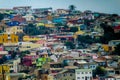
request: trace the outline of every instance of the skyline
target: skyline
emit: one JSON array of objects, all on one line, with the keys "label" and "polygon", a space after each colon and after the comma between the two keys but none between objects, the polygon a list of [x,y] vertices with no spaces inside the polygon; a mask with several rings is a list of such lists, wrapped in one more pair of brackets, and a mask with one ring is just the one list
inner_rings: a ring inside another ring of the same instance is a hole
[{"label": "skyline", "polygon": [[120,7],[119,3],[120,5],[120,0],[18,0],[20,1],[16,0],[3,0],[5,1],[0,1],[0,8],[12,8],[16,6],[32,6],[32,8],[42,8],[51,7],[55,10],[56,9],[68,9],[68,6],[71,5],[75,5],[77,10],[83,11],[88,10],[90,10],[94,12],[94,11],[96,12],[100,12],[114,14],[112,13],[120,14]]}]

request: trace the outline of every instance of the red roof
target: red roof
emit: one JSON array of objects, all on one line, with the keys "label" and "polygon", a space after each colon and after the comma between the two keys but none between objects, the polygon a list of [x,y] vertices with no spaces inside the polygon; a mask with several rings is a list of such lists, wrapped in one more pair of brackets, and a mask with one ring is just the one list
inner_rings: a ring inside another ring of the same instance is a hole
[{"label": "red roof", "polygon": [[16,15],[18,16],[13,16],[15,17],[11,20],[13,21],[24,22],[27,20],[24,18],[23,19],[21,15]]},{"label": "red roof", "polygon": [[119,26],[115,26],[114,29],[120,29],[120,24]]}]

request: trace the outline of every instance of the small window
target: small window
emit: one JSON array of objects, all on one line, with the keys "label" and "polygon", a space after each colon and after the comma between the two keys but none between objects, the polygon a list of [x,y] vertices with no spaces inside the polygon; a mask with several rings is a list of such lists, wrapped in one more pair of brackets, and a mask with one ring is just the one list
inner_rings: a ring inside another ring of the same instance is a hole
[{"label": "small window", "polygon": [[77,77],[77,79],[80,79],[80,77]]},{"label": "small window", "polygon": [[84,77],[81,78],[84,79]]},{"label": "small window", "polygon": [[72,76],[72,74],[69,75]]},{"label": "small window", "polygon": [[81,74],[84,74],[84,72],[81,72]]}]

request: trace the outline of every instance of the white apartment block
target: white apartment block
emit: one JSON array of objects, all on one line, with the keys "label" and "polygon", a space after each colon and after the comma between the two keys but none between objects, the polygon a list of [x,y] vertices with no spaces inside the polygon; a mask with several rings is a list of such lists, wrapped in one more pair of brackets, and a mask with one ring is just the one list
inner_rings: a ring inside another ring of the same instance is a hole
[{"label": "white apartment block", "polygon": [[75,75],[76,79],[74,80],[92,80],[92,69],[76,69],[75,71]]}]

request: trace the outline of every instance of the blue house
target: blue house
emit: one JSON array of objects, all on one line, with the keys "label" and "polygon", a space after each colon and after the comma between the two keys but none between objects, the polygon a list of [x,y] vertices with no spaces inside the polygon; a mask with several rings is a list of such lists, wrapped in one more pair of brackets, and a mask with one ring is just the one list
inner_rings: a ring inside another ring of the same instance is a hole
[{"label": "blue house", "polygon": [[7,25],[10,26],[19,26],[20,22],[16,21],[10,21],[12,22],[8,22]]},{"label": "blue house", "polygon": [[54,18],[53,21],[53,23],[65,23],[67,20],[64,18]]}]

